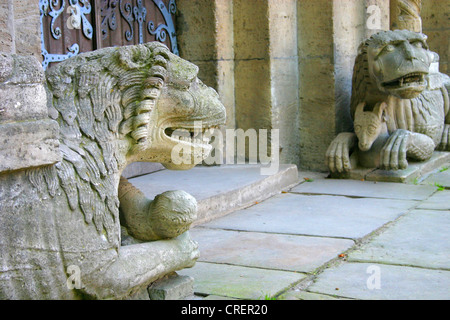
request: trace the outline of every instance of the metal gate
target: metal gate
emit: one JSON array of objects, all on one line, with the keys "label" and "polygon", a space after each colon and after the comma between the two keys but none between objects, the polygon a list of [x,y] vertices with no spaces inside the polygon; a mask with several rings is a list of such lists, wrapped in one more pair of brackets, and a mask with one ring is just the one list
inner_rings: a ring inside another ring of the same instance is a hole
[{"label": "metal gate", "polygon": [[176,5],[175,0],[39,0],[41,33],[41,50],[43,57],[42,64],[45,70],[52,63],[62,61],[81,52],[93,51],[100,48],[136,44],[152,41],[159,41],[165,43],[173,53],[178,54],[175,29],[175,20]]}]

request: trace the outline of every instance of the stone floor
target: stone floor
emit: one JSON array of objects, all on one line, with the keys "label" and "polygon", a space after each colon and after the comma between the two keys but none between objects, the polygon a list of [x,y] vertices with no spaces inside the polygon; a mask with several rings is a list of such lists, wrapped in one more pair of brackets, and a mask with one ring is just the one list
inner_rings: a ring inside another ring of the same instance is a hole
[{"label": "stone floor", "polygon": [[[444,164],[423,179],[407,183],[382,182],[336,179],[328,179],[325,174],[298,171],[293,172],[291,166],[283,167],[277,178],[277,188],[269,190],[267,185],[259,189],[265,196],[256,191],[254,203],[249,202],[252,197],[248,196],[245,205],[241,203],[234,212],[221,215],[198,224],[190,231],[192,236],[199,244],[201,256],[193,268],[181,270],[177,274],[194,278],[195,299],[217,300],[224,299],[265,299],[296,300],[349,299],[450,299],[450,244],[448,231],[450,224],[450,164]],[[182,189],[191,193],[201,201],[211,198],[222,190],[228,190],[232,204],[236,193],[231,192],[250,184],[254,190],[257,185],[255,168],[245,168],[226,167],[196,168],[185,173],[182,178],[168,171],[163,174],[173,176],[173,183],[181,181]],[[201,189],[212,193],[203,195],[197,189],[199,184],[192,181],[205,183]],[[166,189],[170,181],[165,177]],[[269,177],[260,177],[261,182]]]}]

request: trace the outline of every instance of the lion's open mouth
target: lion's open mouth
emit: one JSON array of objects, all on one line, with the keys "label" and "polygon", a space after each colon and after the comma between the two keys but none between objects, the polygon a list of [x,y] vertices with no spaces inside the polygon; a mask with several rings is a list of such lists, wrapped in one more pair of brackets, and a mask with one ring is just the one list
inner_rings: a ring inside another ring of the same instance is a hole
[{"label": "lion's open mouth", "polygon": [[411,73],[403,76],[394,80],[385,82],[382,84],[384,88],[389,89],[399,89],[423,86],[426,84],[425,77],[426,73],[417,72],[415,73]]},{"label": "lion's open mouth", "polygon": [[178,142],[182,141],[196,145],[202,145],[209,144],[212,137],[214,133],[214,130],[219,127],[214,125],[206,127],[205,126],[181,127],[168,127],[164,129],[164,134],[169,138]]}]

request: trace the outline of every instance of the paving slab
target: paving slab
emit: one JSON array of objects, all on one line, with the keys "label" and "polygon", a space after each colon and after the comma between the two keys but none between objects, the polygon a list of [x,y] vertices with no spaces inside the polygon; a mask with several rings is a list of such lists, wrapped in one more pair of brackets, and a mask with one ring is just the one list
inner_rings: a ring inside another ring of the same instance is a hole
[{"label": "paving slab", "polygon": [[424,268],[445,269],[450,269],[450,237],[448,231],[450,228],[450,212],[425,210],[418,210],[409,213],[402,217],[385,231],[373,239],[365,246],[353,252],[348,255],[348,261],[354,261],[375,262],[399,265],[419,266]]},{"label": "paving slab", "polygon": [[299,290],[298,291],[294,290],[290,290],[283,294],[278,298],[281,300],[350,300],[347,298],[342,298],[342,297],[323,294],[312,293]]},{"label": "paving slab", "polygon": [[237,265],[289,271],[308,272],[312,271],[334,258],[354,245],[352,240],[277,234],[253,232],[245,232],[203,228],[197,227],[190,231],[192,238],[199,243],[199,248],[201,255],[199,261]]},{"label": "paving slab", "polygon": [[322,179],[307,183],[303,183],[291,189],[291,192],[297,193],[341,195],[355,197],[364,197],[379,198],[394,199],[417,200],[423,200],[429,197],[432,193],[436,191],[438,187],[431,185],[412,185],[396,183],[349,180],[339,179]]},{"label": "paving slab", "polygon": [[[446,300],[450,299],[450,271],[427,269],[403,266],[395,266],[382,264],[366,263],[342,263],[344,264],[327,269],[317,277],[316,282],[307,288],[307,291],[316,293],[349,298],[369,300],[427,300],[431,299],[440,300]],[[374,278],[379,275],[378,282]],[[379,282],[379,290],[377,285]]]},{"label": "paving slab", "polygon": [[296,165],[281,164],[277,173],[270,175],[261,175],[261,165],[239,165],[205,166],[194,167],[193,169],[184,171],[163,170],[146,175],[128,179],[131,183],[143,192],[149,199],[153,199],[156,195],[169,190],[183,190],[194,196],[198,202],[198,218],[194,225],[200,224],[224,215],[235,210],[243,208],[268,198],[299,183],[298,172]]},{"label": "paving slab", "polygon": [[237,266],[232,265],[197,262],[193,268],[180,270],[177,274],[190,276],[195,279],[194,286],[194,292],[199,295],[212,295],[244,299],[263,299],[267,296],[273,296],[289,288],[294,284],[305,278],[306,274],[292,272]]},{"label": "paving slab", "polygon": [[436,171],[438,172],[432,174],[422,181],[422,184],[437,185],[438,185],[442,186],[446,188],[450,188],[450,169],[447,167],[442,168],[444,169],[440,169],[443,171]]},{"label": "paving slab", "polygon": [[420,203],[420,204],[417,208],[425,209],[446,210],[450,210],[450,190],[444,190],[437,192],[431,196],[431,197],[424,201]]},{"label": "paving slab", "polygon": [[285,193],[273,197],[252,207],[234,212],[226,216],[207,223],[202,226],[210,228],[287,234],[320,236],[355,239],[363,237],[390,221],[394,220],[418,204],[417,201],[368,198],[354,198],[324,195],[305,195]]}]

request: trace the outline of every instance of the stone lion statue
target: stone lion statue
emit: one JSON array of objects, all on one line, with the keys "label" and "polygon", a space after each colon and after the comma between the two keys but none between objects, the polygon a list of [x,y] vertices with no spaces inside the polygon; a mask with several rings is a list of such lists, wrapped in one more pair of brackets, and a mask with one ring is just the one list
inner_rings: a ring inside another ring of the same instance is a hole
[{"label": "stone lion statue", "polygon": [[[120,175],[128,164],[137,161],[160,162],[170,169],[190,169],[206,157],[211,148],[206,140],[181,140],[171,137],[171,133],[179,128],[192,133],[195,121],[201,121],[204,130],[223,124],[225,120],[225,110],[214,90],[204,85],[197,77],[198,67],[172,54],[163,44],[154,42],[140,45],[102,49],[72,57],[46,71],[46,85],[49,117],[59,124],[59,148],[62,160],[53,165],[8,172],[0,175],[0,249],[2,268],[0,272],[0,297],[4,299],[120,299],[129,297],[163,276],[180,269],[193,266],[198,256],[197,244],[191,240],[187,231],[196,216],[197,204],[193,197],[182,191],[167,191],[151,201]],[[172,162],[171,151],[179,143],[185,144],[184,152],[191,150],[191,163],[176,164]],[[121,246],[121,224],[138,242],[131,245]],[[73,283],[70,276],[80,276]]]},{"label": "stone lion statue", "polygon": [[358,164],[364,167],[377,167],[388,170],[406,169],[409,160],[424,161],[430,158],[434,150],[450,151],[450,117],[448,87],[448,76],[431,69],[430,65],[438,59],[437,54],[430,51],[424,34],[406,30],[380,31],[361,44],[354,66],[350,112],[354,120],[354,132],[342,132],[331,143],[326,154],[326,162],[331,173],[344,173],[352,169],[350,156],[353,152],[359,155]]}]

